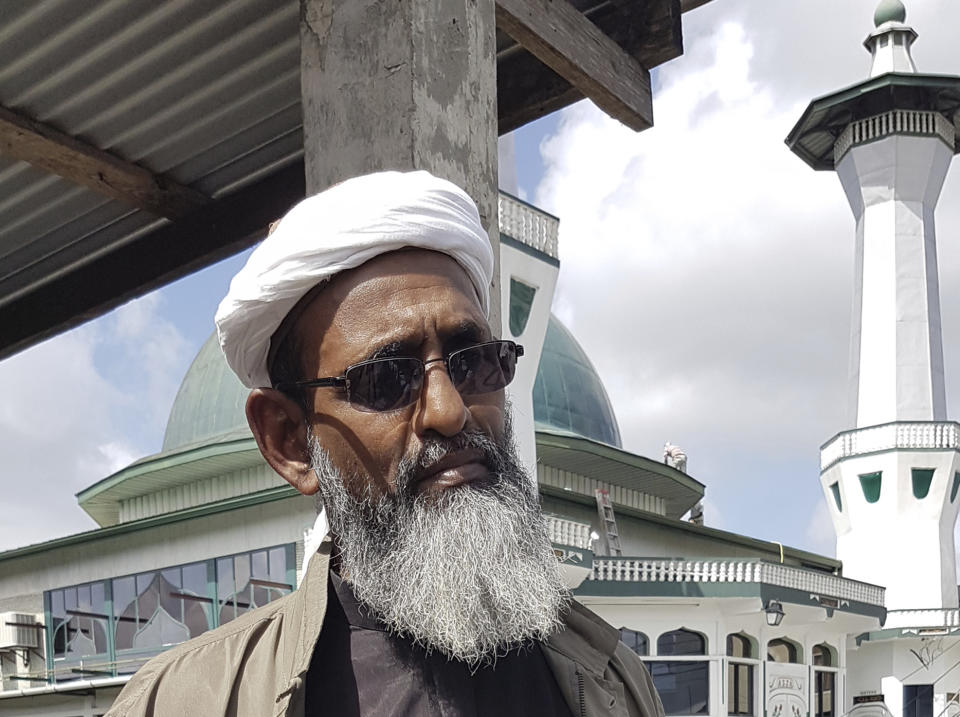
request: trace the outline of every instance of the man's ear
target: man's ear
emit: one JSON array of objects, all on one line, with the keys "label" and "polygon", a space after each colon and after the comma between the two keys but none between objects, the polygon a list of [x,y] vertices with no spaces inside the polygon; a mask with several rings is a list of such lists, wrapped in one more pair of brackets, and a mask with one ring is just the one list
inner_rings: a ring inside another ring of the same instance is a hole
[{"label": "man's ear", "polygon": [[310,466],[310,453],[307,442],[307,428],[303,408],[295,401],[280,391],[268,388],[259,388],[251,391],[246,402],[246,413],[248,422],[261,453],[270,466],[299,492],[306,495],[314,494],[319,489],[316,477]]}]

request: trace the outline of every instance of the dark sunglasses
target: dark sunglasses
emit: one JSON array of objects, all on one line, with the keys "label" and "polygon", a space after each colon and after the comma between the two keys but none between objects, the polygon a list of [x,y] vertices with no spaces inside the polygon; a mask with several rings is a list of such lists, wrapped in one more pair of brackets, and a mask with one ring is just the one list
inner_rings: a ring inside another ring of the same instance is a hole
[{"label": "dark sunglasses", "polygon": [[523,355],[523,347],[512,341],[501,340],[483,343],[455,351],[444,358],[431,359],[425,362],[416,357],[404,357],[373,359],[348,366],[343,376],[312,379],[279,384],[274,388],[288,393],[293,389],[323,387],[339,388],[346,391],[347,399],[356,410],[367,412],[381,412],[397,410],[415,403],[420,397],[427,363],[443,362],[454,386],[461,395],[469,396],[494,392],[507,386],[514,378],[517,359]]}]

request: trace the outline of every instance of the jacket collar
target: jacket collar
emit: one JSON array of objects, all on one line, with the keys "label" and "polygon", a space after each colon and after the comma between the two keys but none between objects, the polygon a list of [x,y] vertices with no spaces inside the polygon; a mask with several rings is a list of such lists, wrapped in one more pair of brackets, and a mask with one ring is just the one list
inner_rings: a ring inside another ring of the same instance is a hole
[{"label": "jacket collar", "polygon": [[583,667],[597,677],[603,676],[620,640],[619,631],[571,598],[568,610],[564,618],[564,627],[550,635],[546,641],[546,647],[555,651]]},{"label": "jacket collar", "polygon": [[287,611],[287,619],[296,629],[292,632],[286,632],[283,648],[284,662],[284,669],[280,674],[286,674],[286,689],[290,688],[291,681],[301,681],[309,668],[314,649],[320,634],[327,606],[327,579],[331,554],[333,549],[333,542],[329,534],[323,540],[314,555],[310,558],[300,585],[291,598]]}]

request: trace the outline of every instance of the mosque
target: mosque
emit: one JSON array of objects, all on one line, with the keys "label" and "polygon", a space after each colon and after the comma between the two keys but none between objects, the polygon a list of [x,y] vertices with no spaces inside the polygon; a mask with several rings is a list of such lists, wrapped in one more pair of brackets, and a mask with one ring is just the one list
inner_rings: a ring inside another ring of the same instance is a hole
[{"label": "mosque", "polygon": [[[882,0],[867,46],[875,61],[869,81],[814,101],[786,141],[813,168],[837,171],[858,219],[855,354],[850,376],[857,425],[824,444],[821,480],[837,528],[839,560],[705,526],[699,516],[705,486],[687,473],[678,453],[655,460],[623,450],[614,410],[588,355],[550,310],[558,269],[558,219],[504,192],[500,196],[502,334],[526,346],[510,394],[520,455],[536,480],[554,548],[574,597],[615,625],[652,674],[668,716],[838,717],[854,712],[860,717],[951,717],[960,711],[960,625],[952,538],[960,480],[960,427],[944,416],[943,372],[932,209],[955,148],[960,78],[918,75],[909,51],[915,35],[898,0]],[[275,475],[261,458],[243,416],[246,391],[228,369],[213,335],[198,352],[176,395],[160,452],[137,461],[78,493],[78,503],[100,526],[95,530],[0,553],[0,713],[7,715],[102,716],[128,679],[148,658],[294,590],[316,543],[314,504]],[[907,543],[913,559],[877,560],[877,553],[902,556]],[[905,313],[913,319],[910,338],[899,336]]]}]

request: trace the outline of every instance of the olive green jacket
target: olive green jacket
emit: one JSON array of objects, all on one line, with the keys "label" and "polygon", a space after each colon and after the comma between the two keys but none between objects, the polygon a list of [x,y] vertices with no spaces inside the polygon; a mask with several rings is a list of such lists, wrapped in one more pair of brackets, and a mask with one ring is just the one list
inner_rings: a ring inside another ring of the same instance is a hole
[{"label": "olive green jacket", "polygon": [[[246,614],[217,629],[195,638],[152,659],[133,676],[113,705],[106,717],[157,715],[161,717],[261,717],[274,716],[303,717],[305,697],[304,682],[324,619],[331,540],[327,537],[311,560],[300,588],[289,595]],[[637,656],[619,641],[619,632],[575,601],[565,618],[565,627],[540,646],[573,715],[609,715],[613,717],[663,717],[663,710],[649,674]]]}]

